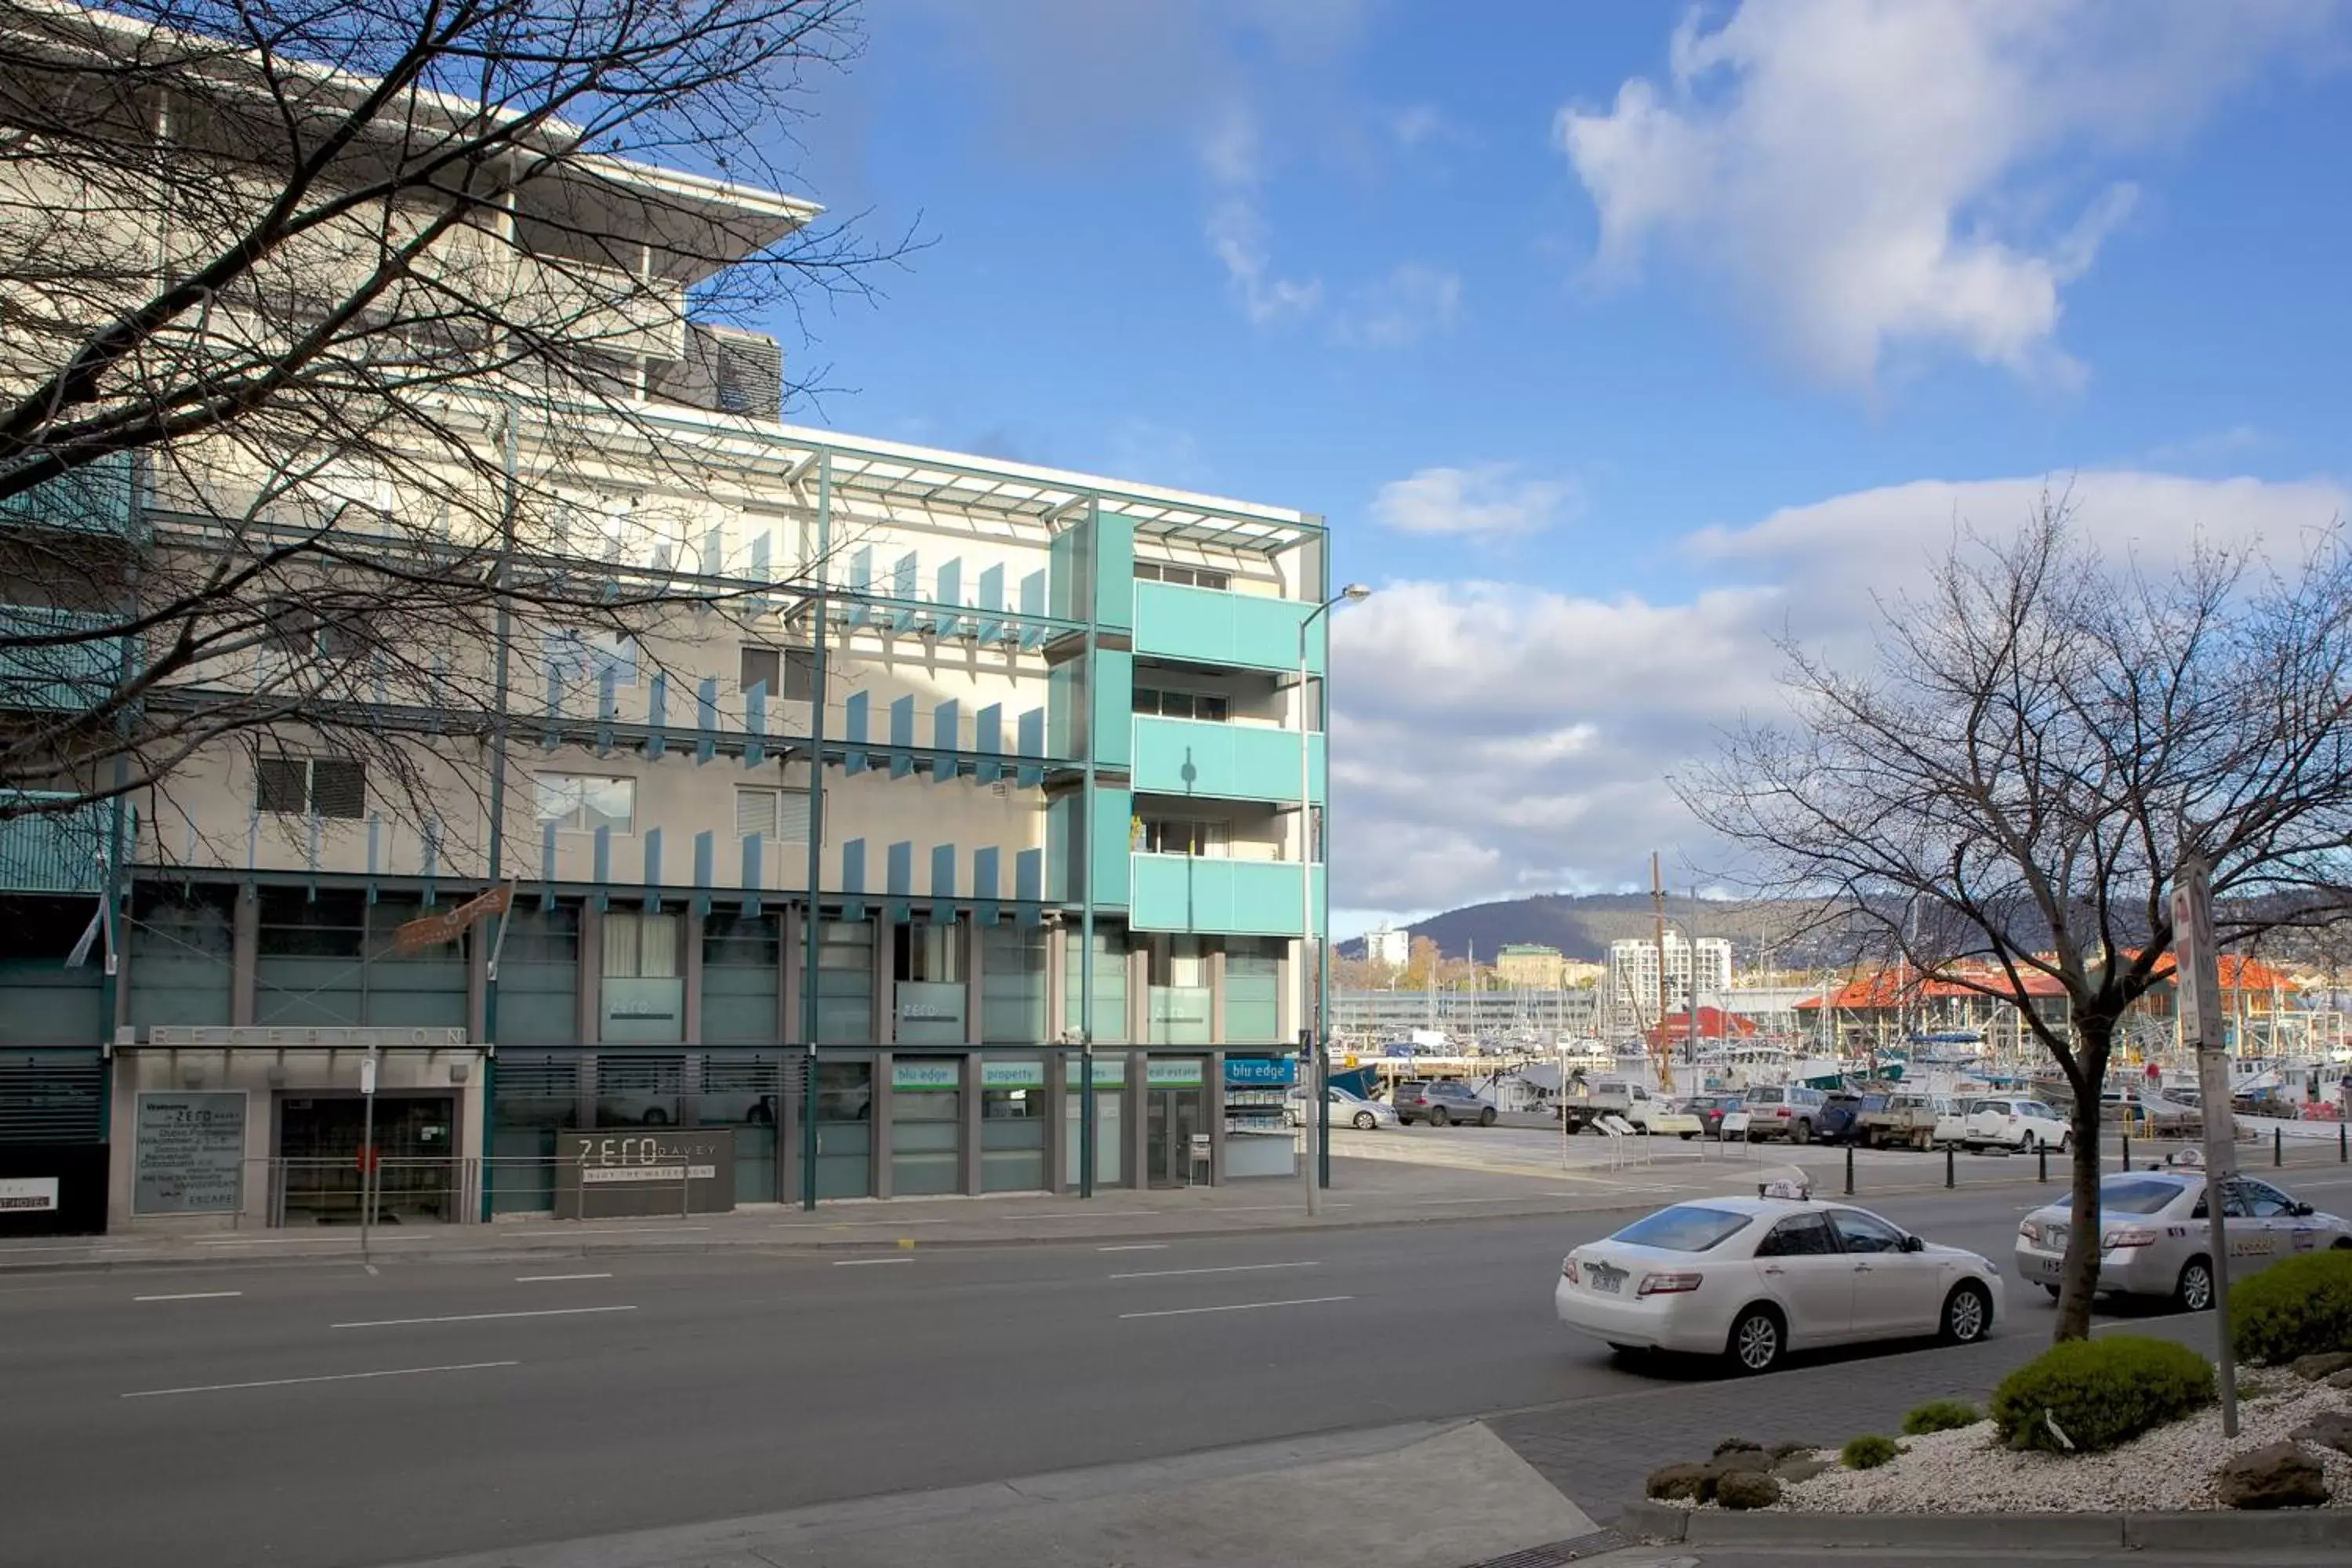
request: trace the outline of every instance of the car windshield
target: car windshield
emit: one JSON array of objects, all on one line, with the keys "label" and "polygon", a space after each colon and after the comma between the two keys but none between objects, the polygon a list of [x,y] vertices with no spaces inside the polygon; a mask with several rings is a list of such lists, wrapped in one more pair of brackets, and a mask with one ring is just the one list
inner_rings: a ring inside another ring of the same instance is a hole
[{"label": "car windshield", "polygon": [[2159,1212],[2181,1194],[2183,1188],[2175,1183],[2146,1180],[2121,1180],[2111,1178],[2102,1184],[2100,1206],[2103,1212],[2125,1214],[2147,1215]]},{"label": "car windshield", "polygon": [[1628,1244],[1677,1252],[1702,1252],[1709,1249],[1748,1225],[1751,1215],[1685,1204],[1661,1210],[1619,1231],[1610,1239]]}]

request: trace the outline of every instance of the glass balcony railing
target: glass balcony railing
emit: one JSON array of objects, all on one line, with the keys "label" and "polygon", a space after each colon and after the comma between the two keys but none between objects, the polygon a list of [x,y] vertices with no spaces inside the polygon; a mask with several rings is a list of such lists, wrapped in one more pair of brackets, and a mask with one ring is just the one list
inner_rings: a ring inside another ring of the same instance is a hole
[{"label": "glass balcony railing", "polygon": [[132,454],[116,453],[18,493],[0,499],[0,530],[22,527],[43,528],[89,533],[130,536],[136,531],[138,517]]},{"label": "glass balcony railing", "polygon": [[93,707],[113,689],[122,674],[125,638],[103,634],[120,622],[116,617],[40,606],[0,605],[0,710],[75,711]]},{"label": "glass balcony railing", "polygon": [[[1134,930],[1283,936],[1301,934],[1301,867],[1296,862],[1244,860],[1160,854],[1131,855],[1129,924]],[[1322,889],[1323,868],[1314,868],[1318,910]]]},{"label": "glass balcony railing", "polygon": [[[1301,785],[1299,736],[1296,731],[1238,723],[1146,717],[1134,719],[1133,787],[1139,793],[1282,804],[1297,801]],[[1311,797],[1324,799],[1324,737],[1318,733],[1308,736]]]},{"label": "glass balcony railing", "polygon": [[[106,804],[68,805],[72,796],[18,791],[0,791],[0,805],[20,807],[52,803],[61,809],[0,820],[0,892],[97,895],[103,884],[103,862],[109,842],[112,807]],[[131,831],[126,806],[126,838]]]}]

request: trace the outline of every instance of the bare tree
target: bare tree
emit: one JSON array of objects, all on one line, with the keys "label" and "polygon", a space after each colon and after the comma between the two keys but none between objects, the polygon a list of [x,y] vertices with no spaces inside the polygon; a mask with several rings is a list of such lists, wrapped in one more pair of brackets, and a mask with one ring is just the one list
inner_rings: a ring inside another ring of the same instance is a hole
[{"label": "bare tree", "polygon": [[[2212,865],[2220,942],[2239,946],[2280,927],[2322,925],[2345,914],[2346,861],[2352,837],[2352,556],[2337,526],[2317,531],[2292,568],[2271,570],[2252,552],[2200,547],[2178,569],[2159,574],[2110,564],[2082,539],[2064,501],[2049,500],[2013,540],[1958,540],[1922,594],[1882,605],[1874,668],[1849,671],[1790,642],[1783,647],[1794,725],[1748,724],[1729,736],[1719,761],[1675,782],[1686,804],[1749,858],[1769,887],[1829,900],[1835,917],[1916,974],[2011,1003],[2072,1089],[2072,1213],[2056,1335],[2084,1336],[2097,1266],[2100,1092],[2120,1023],[2155,984],[2172,936],[2168,893],[2181,858],[2200,854]],[[2047,1006],[2052,985],[2063,994],[2064,1016]]]},{"label": "bare tree", "polygon": [[672,497],[707,494],[726,420],[668,430],[661,406],[690,405],[772,428],[792,395],[774,341],[738,328],[797,313],[812,297],[866,289],[871,268],[902,247],[865,248],[804,201],[781,196],[812,73],[845,67],[860,47],[852,0],[116,0],[102,11],[48,0],[0,0],[0,574],[11,609],[0,624],[0,820],[163,786],[205,749],[234,735],[370,751],[419,806],[446,735],[485,732],[516,671],[513,649],[546,631],[592,647],[653,637],[691,609],[761,616],[808,562],[784,548],[751,558]]}]

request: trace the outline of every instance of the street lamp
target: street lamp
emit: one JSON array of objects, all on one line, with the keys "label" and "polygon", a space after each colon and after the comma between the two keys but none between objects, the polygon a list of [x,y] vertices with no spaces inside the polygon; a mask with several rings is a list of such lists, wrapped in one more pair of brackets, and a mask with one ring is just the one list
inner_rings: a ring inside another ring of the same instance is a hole
[{"label": "street lamp", "polygon": [[1303,1163],[1307,1209],[1310,1216],[1320,1214],[1319,1177],[1321,1152],[1328,1142],[1328,1102],[1319,1067],[1323,1028],[1323,998],[1318,987],[1311,1015],[1306,1004],[1309,994],[1307,968],[1315,942],[1313,878],[1315,842],[1311,791],[1311,736],[1308,700],[1308,631],[1318,618],[1339,605],[1362,602],[1373,592],[1367,584],[1350,584],[1321,604],[1299,623],[1297,656],[1298,719],[1300,737],[1300,816],[1302,938],[1299,957],[1299,979],[1302,1017],[1301,1078],[1310,1100],[1311,1114],[1303,1120],[1307,1154]]}]

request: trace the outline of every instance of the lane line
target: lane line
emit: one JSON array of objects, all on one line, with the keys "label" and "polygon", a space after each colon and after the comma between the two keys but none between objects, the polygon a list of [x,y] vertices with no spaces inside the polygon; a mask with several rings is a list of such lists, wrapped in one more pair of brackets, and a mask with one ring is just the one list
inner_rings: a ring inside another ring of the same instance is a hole
[{"label": "lane line", "polygon": [[1149,1243],[1147,1244],[1126,1244],[1101,1246],[1096,1249],[1099,1252],[1122,1252],[1168,1249],[1170,1243]]},{"label": "lane line", "polygon": [[611,1279],[614,1276],[609,1272],[590,1272],[515,1277],[517,1282],[550,1282]]},{"label": "lane line", "polygon": [[1111,1279],[1131,1279],[1261,1271],[1318,1267],[1318,1261],[1307,1260],[1173,1269],[1117,1273],[1107,1276]]},{"label": "lane line", "polygon": [[241,1390],[304,1384],[515,1367],[520,1364],[519,1361],[503,1361],[374,1371],[339,1374],[330,1374],[124,1393],[118,1396],[126,1399]]},{"label": "lane line", "polygon": [[879,1257],[833,1260],[833,1267],[844,1267],[889,1265],[911,1263],[914,1259],[908,1257]]},{"label": "lane line", "polygon": [[1163,1318],[1176,1316],[1264,1310],[1349,1301],[1356,1299],[1349,1294],[1326,1297],[1123,1313],[1118,1315],[1120,1320]]},{"label": "lane line", "polygon": [[154,1302],[239,1298],[244,1293],[240,1290],[222,1290],[135,1296],[133,1300],[138,1302]]},{"label": "lane line", "polygon": [[566,1237],[587,1235],[621,1235],[665,1232],[703,1232],[713,1228],[706,1225],[681,1226],[658,1225],[622,1227],[579,1227],[520,1230],[499,1230],[495,1234],[514,1237]]},{"label": "lane line", "polygon": [[415,1325],[569,1315],[583,1315],[632,1311],[639,1309],[634,1305],[609,1305],[562,1309],[506,1311],[333,1323],[331,1327],[337,1330]]}]

